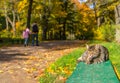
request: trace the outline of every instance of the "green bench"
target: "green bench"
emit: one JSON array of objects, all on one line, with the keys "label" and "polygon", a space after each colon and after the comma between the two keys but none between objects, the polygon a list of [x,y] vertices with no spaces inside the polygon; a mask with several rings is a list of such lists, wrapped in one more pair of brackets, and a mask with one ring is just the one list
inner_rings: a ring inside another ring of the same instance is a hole
[{"label": "green bench", "polygon": [[114,70],[111,62],[109,61],[104,62],[99,64],[92,64],[88,65],[82,62],[78,63],[76,68],[73,72],[71,76],[67,79],[66,83],[120,83],[120,81],[117,76]]}]

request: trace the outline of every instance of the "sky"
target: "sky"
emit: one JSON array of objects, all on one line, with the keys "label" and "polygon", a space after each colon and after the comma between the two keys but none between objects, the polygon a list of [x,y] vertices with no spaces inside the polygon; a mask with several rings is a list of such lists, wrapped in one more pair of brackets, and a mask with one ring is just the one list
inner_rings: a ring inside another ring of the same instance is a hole
[{"label": "sky", "polygon": [[80,3],[88,1],[86,0],[79,0]]},{"label": "sky", "polygon": [[[80,3],[88,1],[86,0],[78,0]],[[94,7],[92,4],[88,6],[91,8],[92,10]]]}]

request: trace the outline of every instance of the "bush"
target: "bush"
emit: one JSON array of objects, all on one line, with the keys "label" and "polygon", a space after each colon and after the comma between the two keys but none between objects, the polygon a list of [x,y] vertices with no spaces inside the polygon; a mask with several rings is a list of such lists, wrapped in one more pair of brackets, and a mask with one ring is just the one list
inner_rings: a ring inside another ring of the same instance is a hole
[{"label": "bush", "polygon": [[8,38],[12,37],[12,33],[7,30],[2,30],[0,33],[0,37],[3,38]]},{"label": "bush", "polygon": [[95,36],[96,34],[95,39],[100,39],[111,42],[112,41],[115,39],[115,27],[114,26],[116,25],[104,24],[96,30],[95,34]]}]

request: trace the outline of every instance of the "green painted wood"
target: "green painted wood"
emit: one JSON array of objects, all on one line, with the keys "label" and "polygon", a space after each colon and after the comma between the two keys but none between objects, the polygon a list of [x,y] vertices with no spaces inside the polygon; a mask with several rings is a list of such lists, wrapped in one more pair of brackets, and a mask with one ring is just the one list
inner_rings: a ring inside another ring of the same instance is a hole
[{"label": "green painted wood", "polygon": [[115,73],[111,63],[110,61],[107,61],[102,63],[96,64],[91,64],[89,65],[82,62],[78,63],[76,68],[73,72],[71,76],[67,79],[66,83],[120,83],[120,81],[117,77]]}]

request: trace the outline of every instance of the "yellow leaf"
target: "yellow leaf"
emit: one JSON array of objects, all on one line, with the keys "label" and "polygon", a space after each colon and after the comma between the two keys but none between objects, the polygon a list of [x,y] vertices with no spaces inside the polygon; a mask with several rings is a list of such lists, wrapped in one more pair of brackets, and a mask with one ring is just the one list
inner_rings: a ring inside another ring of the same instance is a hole
[{"label": "yellow leaf", "polygon": [[12,70],[7,71],[12,74],[14,71]]},{"label": "yellow leaf", "polygon": [[0,70],[0,73],[3,73],[3,70]]}]

